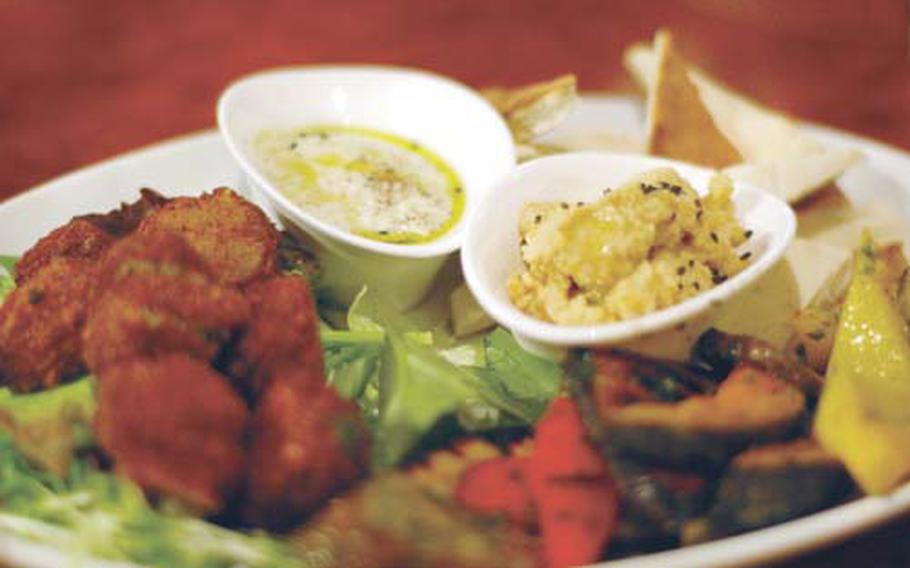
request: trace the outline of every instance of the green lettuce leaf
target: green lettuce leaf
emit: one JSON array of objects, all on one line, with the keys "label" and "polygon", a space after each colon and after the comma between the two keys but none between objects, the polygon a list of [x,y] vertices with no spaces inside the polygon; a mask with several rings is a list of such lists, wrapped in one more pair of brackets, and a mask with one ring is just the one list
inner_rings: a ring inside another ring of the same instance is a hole
[{"label": "green lettuce leaf", "polygon": [[15,287],[15,282],[14,278],[15,272],[15,264],[17,260],[15,257],[4,256],[0,255],[0,305],[6,297]]},{"label": "green lettuce leaf", "polygon": [[181,514],[156,511],[147,503],[141,490],[126,479],[99,471],[88,461],[75,461],[67,476],[61,478],[33,468],[8,437],[0,432],[0,531],[54,547],[78,564],[79,559],[95,558],[132,562],[148,566],[198,568],[267,568],[296,567],[302,564],[284,543],[268,536],[241,533]]}]

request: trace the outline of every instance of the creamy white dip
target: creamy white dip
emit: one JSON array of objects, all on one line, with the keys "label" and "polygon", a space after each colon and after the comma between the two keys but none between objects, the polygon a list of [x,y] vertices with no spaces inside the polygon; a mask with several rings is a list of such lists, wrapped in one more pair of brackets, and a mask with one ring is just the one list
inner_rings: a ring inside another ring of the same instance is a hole
[{"label": "creamy white dip", "polygon": [[350,232],[380,241],[408,244],[430,241],[447,232],[459,219],[464,207],[464,194],[458,176],[441,158],[419,144],[388,133],[360,127],[334,126],[317,126],[301,129],[260,131],[253,140],[254,152],[264,173],[276,187],[298,206],[318,217]]}]

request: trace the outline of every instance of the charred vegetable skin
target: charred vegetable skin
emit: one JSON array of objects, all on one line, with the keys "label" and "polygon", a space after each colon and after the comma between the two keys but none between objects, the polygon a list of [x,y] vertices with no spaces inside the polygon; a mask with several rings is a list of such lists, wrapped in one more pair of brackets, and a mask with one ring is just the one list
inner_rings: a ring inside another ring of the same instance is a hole
[{"label": "charred vegetable skin", "polygon": [[719,385],[713,394],[694,395],[679,401],[662,401],[655,392],[642,388],[621,352],[591,353],[589,362],[577,361],[570,366],[573,388],[592,438],[607,457],[626,458],[653,465],[710,472],[722,468],[730,457],[751,443],[784,439],[796,433],[801,426],[805,410],[805,398],[798,390],[768,374],[747,366],[740,367]]},{"label": "charred vegetable skin", "polygon": [[536,540],[504,522],[471,514],[451,502],[435,497],[402,473],[389,473],[371,479],[353,491],[333,501],[309,523],[291,535],[291,541],[303,560],[304,567],[321,568],[432,568],[443,566],[450,568],[491,568],[505,566],[516,568],[538,568]]},{"label": "charred vegetable skin", "polygon": [[792,356],[759,339],[742,335],[728,334],[712,328],[702,334],[692,349],[692,360],[717,374],[726,375],[739,365],[743,364],[752,365],[792,384],[810,399],[818,398],[824,380],[815,370]]},{"label": "charred vegetable skin", "polygon": [[714,504],[705,517],[689,522],[683,532],[683,544],[690,544],[718,538],[779,523],[820,510],[837,502],[846,496],[852,487],[849,476],[839,460],[808,439],[800,439],[792,442],[756,447],[737,456],[720,482]]}]

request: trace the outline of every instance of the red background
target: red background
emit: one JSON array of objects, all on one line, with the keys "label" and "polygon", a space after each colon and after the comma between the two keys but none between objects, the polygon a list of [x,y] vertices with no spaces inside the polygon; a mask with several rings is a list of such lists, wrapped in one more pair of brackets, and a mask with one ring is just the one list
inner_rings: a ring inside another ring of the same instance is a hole
[{"label": "red background", "polygon": [[[659,25],[673,28],[685,55],[732,85],[769,104],[802,117],[861,133],[910,149],[910,4],[905,0],[565,0],[561,2],[504,0],[452,1],[412,0],[255,0],[233,2],[225,0],[0,0],[0,200],[71,169],[153,141],[213,125],[213,104],[220,90],[238,75],[269,66],[297,63],[357,61],[401,64],[430,68],[477,86],[519,84],[571,71],[578,75],[582,89],[628,91],[634,88],[619,65],[622,51],[629,43],[650,37]],[[905,520],[787,566],[910,566],[910,521]]]}]

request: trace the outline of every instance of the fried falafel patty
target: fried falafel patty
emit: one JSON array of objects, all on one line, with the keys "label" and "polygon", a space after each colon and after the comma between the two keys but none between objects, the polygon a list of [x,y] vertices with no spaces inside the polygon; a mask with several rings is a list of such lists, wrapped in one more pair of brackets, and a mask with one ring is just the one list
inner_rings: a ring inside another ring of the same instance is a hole
[{"label": "fried falafel patty", "polygon": [[61,257],[88,260],[97,260],[115,240],[115,237],[88,221],[74,219],[68,223],[55,229],[40,239],[37,243],[24,253],[16,264],[15,277],[17,284],[21,286],[36,274],[54,258]]},{"label": "fried falafel patty", "polygon": [[212,269],[215,275],[222,283],[241,286],[261,278],[276,274],[279,233],[260,209],[228,188],[218,188],[211,193],[195,198],[182,197],[176,198],[148,215],[139,226],[138,231],[143,234],[153,234],[161,232],[171,232],[182,236]]},{"label": "fried falafel patty", "polygon": [[52,387],[66,379],[82,372],[85,367],[80,352],[80,331],[89,313],[89,309],[96,295],[94,263],[83,259],[57,257],[52,259],[30,276],[26,282],[12,291],[0,308],[0,383],[21,392]]},{"label": "fried falafel patty", "polygon": [[251,320],[237,347],[235,357],[230,366],[231,373],[239,382],[242,389],[255,398],[264,388],[272,374],[280,367],[293,363],[299,368],[298,379],[304,380],[313,385],[324,385],[322,353],[318,327],[318,316],[306,278],[289,275],[274,277],[254,283],[246,289],[245,296],[250,303],[252,313]]},{"label": "fried falafel patty", "polygon": [[239,291],[216,283],[209,275],[207,266],[178,235],[167,234],[147,235],[135,234],[116,244],[101,262],[100,279],[105,287],[90,314],[82,333],[83,355],[90,369],[97,372],[111,364],[137,356],[148,356],[179,352],[189,353],[203,361],[211,361],[234,331],[246,323],[250,316],[249,304]]},{"label": "fried falafel patty", "polygon": [[332,496],[350,487],[367,474],[369,450],[369,435],[356,404],[341,397],[329,385],[310,386],[309,377],[296,375],[303,371],[297,366],[276,373],[266,388],[254,411],[247,468],[247,484],[243,515],[248,522],[274,530],[288,529],[314,511]]},{"label": "fried falafel patty", "polygon": [[156,358],[135,358],[106,367],[99,375],[99,408],[95,426],[101,446],[113,460],[115,468],[148,491],[176,498],[200,513],[211,513],[219,510],[239,486],[243,475],[244,453],[243,442],[248,420],[248,411],[242,400],[231,388],[227,380],[204,363],[184,354],[171,354]]}]

